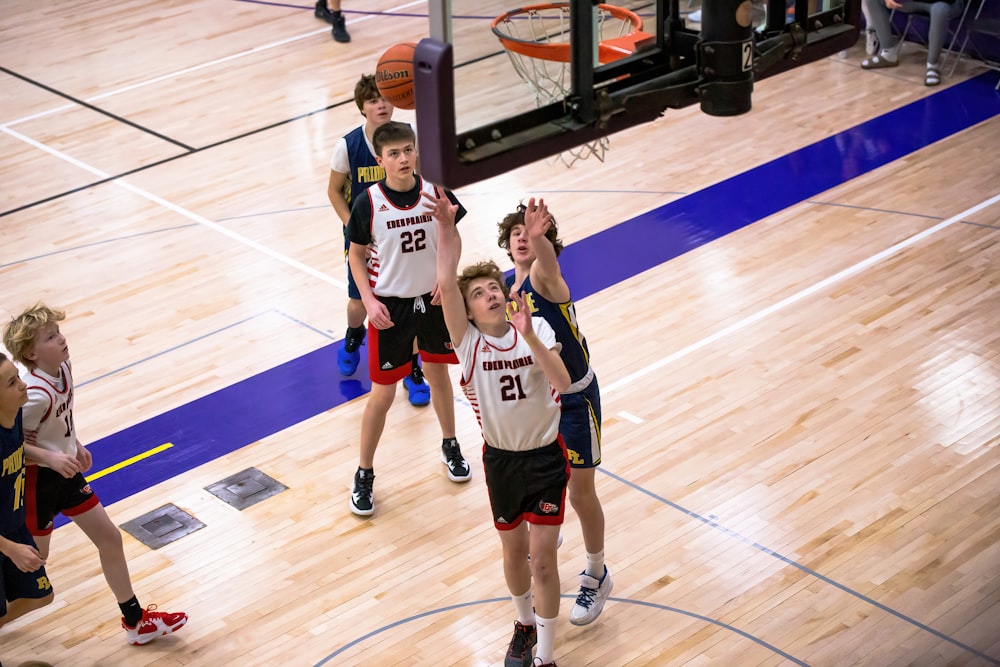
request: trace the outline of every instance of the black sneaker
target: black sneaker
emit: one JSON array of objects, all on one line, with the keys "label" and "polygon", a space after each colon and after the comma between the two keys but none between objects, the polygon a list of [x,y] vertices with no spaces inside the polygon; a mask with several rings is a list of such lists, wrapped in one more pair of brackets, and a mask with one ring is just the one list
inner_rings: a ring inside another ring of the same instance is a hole
[{"label": "black sneaker", "polygon": [[347,43],[351,41],[351,38],[346,29],[345,19],[342,14],[335,14],[331,16],[332,30],[332,37],[336,42]]},{"label": "black sneaker", "polygon": [[443,441],[441,449],[441,460],[446,465],[449,479],[454,482],[465,482],[471,479],[471,469],[461,452],[459,444],[455,438],[448,438]]},{"label": "black sneaker", "polygon": [[373,499],[373,481],[375,476],[372,470],[365,470],[359,467],[354,477],[353,485],[350,502],[350,508],[353,513],[360,516],[368,516],[372,514],[374,510]]},{"label": "black sneaker", "polygon": [[332,24],[333,14],[328,8],[325,0],[317,0],[314,11],[314,16]]},{"label": "black sneaker", "polygon": [[537,633],[534,625],[526,626],[515,620],[515,628],[504,663],[504,667],[532,667],[532,648],[537,644]]}]

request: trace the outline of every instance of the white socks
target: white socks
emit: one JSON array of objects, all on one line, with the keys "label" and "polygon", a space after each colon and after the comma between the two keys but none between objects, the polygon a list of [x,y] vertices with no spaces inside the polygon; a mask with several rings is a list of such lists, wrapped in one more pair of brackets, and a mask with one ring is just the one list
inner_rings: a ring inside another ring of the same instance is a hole
[{"label": "white socks", "polygon": [[512,599],[515,606],[518,621],[523,625],[531,625],[535,623],[535,617],[533,605],[533,599],[532,590],[530,587],[523,595],[512,595]]},{"label": "white socks", "polygon": [[585,574],[586,574],[599,580],[604,576],[605,565],[604,556],[604,551],[603,548],[600,552],[592,554],[587,552],[586,557],[586,565]]},{"label": "white socks", "polygon": [[535,659],[540,659],[542,664],[546,664],[554,662],[554,648],[556,632],[557,618],[547,619],[536,615],[535,619],[537,635],[537,642]]},{"label": "white socks", "polygon": [[882,48],[879,54],[879,58],[883,59],[890,62],[897,62],[898,58],[898,49],[894,48],[890,49]]}]

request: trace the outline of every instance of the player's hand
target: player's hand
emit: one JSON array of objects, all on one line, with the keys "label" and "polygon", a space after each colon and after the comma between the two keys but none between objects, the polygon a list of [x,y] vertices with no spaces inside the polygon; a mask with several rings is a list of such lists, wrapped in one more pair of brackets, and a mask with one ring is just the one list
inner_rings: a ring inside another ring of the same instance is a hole
[{"label": "player's hand", "polygon": [[83,473],[91,469],[92,465],[92,456],[88,449],[78,441],[77,446],[77,452],[76,459],[79,465],[79,471]]},{"label": "player's hand", "polygon": [[441,305],[441,297],[439,285],[436,281],[435,284],[431,291],[431,304],[436,306]]},{"label": "player's hand", "polygon": [[365,303],[369,323],[377,329],[382,330],[390,328],[395,325],[391,319],[389,312],[386,306],[380,301],[374,298],[372,304]]},{"label": "player's hand", "polygon": [[892,9],[901,9],[904,5],[899,2],[894,1],[896,0],[885,0],[885,4],[887,8]]},{"label": "player's hand", "polygon": [[540,238],[545,235],[552,223],[552,218],[544,201],[541,197],[537,202],[534,198],[529,198],[524,214],[525,231],[530,238]]},{"label": "player's hand", "polygon": [[425,210],[441,224],[449,224],[454,225],[458,209],[458,205],[451,202],[441,189],[435,188],[435,194],[431,194],[425,191],[421,193]]},{"label": "player's hand", "polygon": [[516,307],[508,310],[510,320],[519,332],[526,336],[533,334],[533,327],[530,307],[527,305],[525,293],[523,292],[511,292],[510,297]]},{"label": "player's hand", "polygon": [[50,468],[58,473],[65,478],[72,478],[79,472],[83,471],[80,463],[76,457],[71,456],[61,453],[52,452],[44,463]]},{"label": "player's hand", "polygon": [[25,573],[30,573],[35,571],[45,565],[45,560],[40,555],[36,548],[30,545],[25,544],[15,543],[7,555],[19,570]]}]

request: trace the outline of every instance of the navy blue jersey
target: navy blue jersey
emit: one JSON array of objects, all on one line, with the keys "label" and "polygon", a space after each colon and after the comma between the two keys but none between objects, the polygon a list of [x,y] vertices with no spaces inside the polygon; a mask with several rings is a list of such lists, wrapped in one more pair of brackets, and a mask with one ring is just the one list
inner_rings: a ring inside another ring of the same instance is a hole
[{"label": "navy blue jersey", "polygon": [[0,534],[11,540],[16,527],[25,525],[25,476],[22,415],[19,409],[14,424],[10,429],[0,426]]},{"label": "navy blue jersey", "polygon": [[[572,299],[564,303],[556,303],[549,301],[533,290],[529,275],[519,289],[526,294],[526,302],[530,306],[532,314],[542,317],[548,322],[555,332],[557,342],[561,344],[560,354],[570,375],[571,382],[576,383],[587,375],[590,367],[589,350],[584,336],[578,327],[574,304]],[[514,275],[507,277],[507,286],[512,287],[514,280]]]},{"label": "navy blue jersey", "polygon": [[[376,157],[371,152],[364,133],[364,126],[360,126],[344,136],[346,142],[350,169],[348,177],[345,181],[344,198],[350,210],[353,200],[385,176],[384,168],[378,165]],[[349,249],[350,244],[345,235],[345,250]]]}]

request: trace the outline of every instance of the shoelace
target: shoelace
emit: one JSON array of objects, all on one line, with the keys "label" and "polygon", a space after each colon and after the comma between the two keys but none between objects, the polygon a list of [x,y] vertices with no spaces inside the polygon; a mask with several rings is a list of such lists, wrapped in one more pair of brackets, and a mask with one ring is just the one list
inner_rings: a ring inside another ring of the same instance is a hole
[{"label": "shoelace", "polygon": [[576,604],[589,609],[594,602],[598,591],[592,588],[582,587],[576,600]]},{"label": "shoelace", "polygon": [[445,455],[448,460],[449,466],[453,469],[459,468],[464,469],[465,461],[461,454],[460,447],[456,444],[449,444],[444,446]]},{"label": "shoelace", "polygon": [[524,626],[519,625],[512,639],[510,652],[515,655],[519,655],[524,653],[528,642],[528,634]]},{"label": "shoelace", "polygon": [[362,497],[370,496],[372,494],[373,482],[373,476],[367,475],[359,478],[357,485],[357,494]]}]

